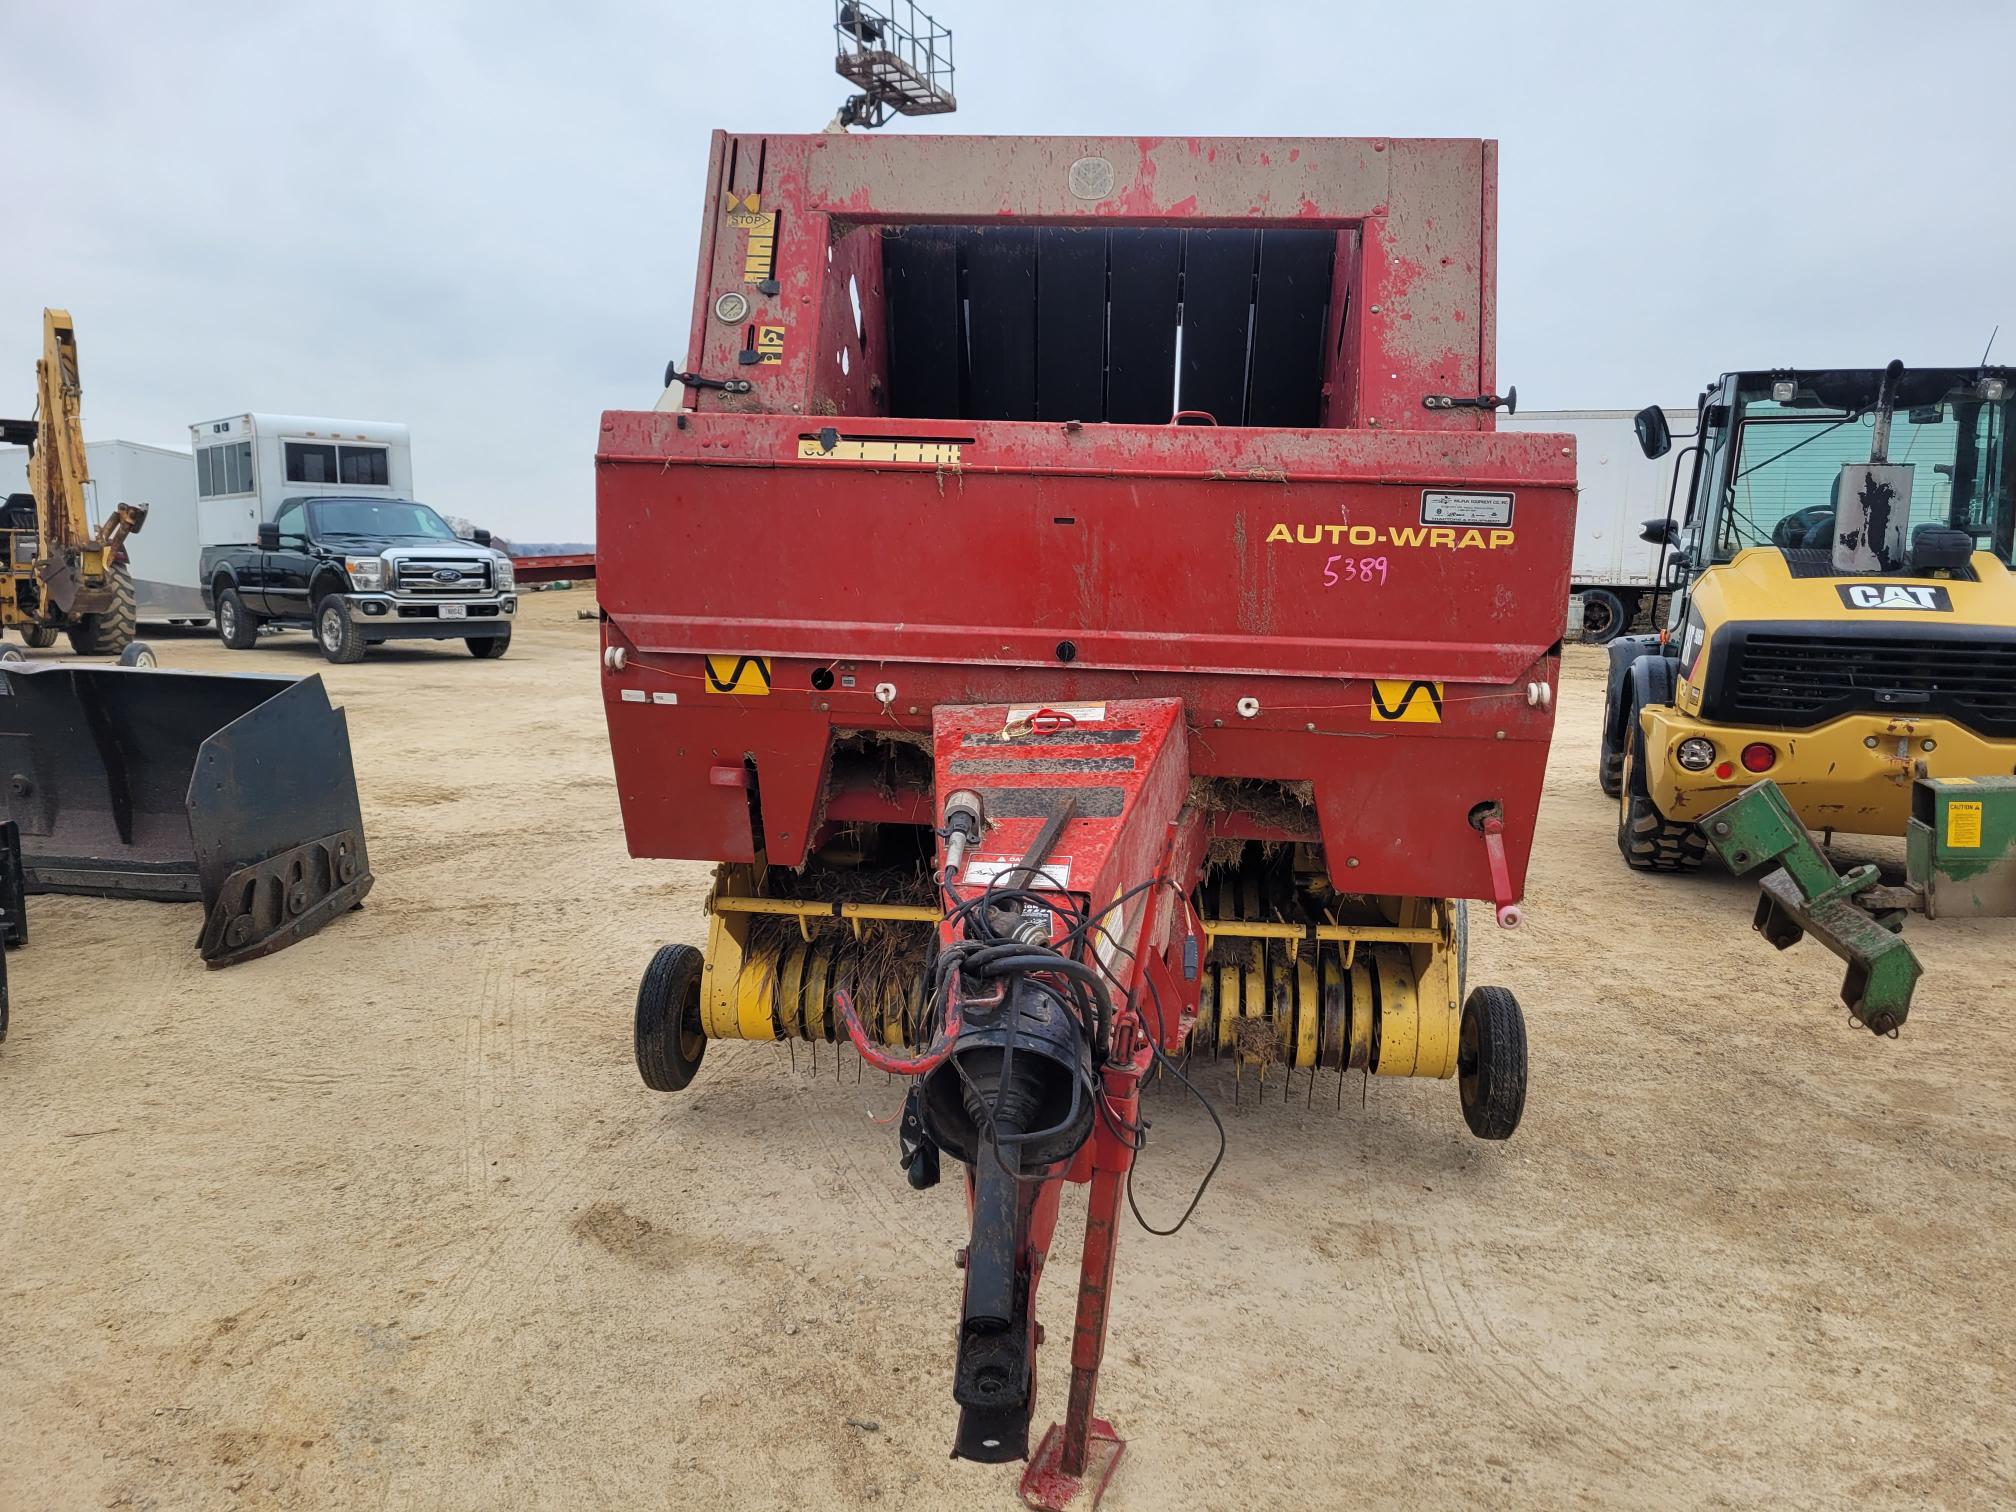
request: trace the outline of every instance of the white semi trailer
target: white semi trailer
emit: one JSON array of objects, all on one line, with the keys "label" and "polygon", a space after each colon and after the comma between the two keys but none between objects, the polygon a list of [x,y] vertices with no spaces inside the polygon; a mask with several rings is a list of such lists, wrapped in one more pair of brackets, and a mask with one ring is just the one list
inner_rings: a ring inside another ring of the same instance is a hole
[{"label": "white semi trailer", "polygon": [[[1567,410],[1546,412],[1528,411],[1497,417],[1498,430],[1574,435],[1578,449],[1578,499],[1570,591],[1582,599],[1584,640],[1605,642],[1624,632],[1639,613],[1646,595],[1653,591],[1660,549],[1640,538],[1644,522],[1665,516],[1678,452],[1648,462],[1637,443],[1630,410]],[[1663,407],[1675,436],[1692,430],[1694,412],[1691,407]]]},{"label": "white semi trailer", "polygon": [[[207,622],[209,615],[195,580],[199,548],[195,475],[190,452],[123,440],[88,441],[84,452],[90,480],[86,488],[87,513],[94,526],[122,503],[146,504],[149,513],[142,531],[126,538],[124,546],[136,593],[139,620],[143,623]],[[0,495],[27,490],[27,449],[0,448]]]}]

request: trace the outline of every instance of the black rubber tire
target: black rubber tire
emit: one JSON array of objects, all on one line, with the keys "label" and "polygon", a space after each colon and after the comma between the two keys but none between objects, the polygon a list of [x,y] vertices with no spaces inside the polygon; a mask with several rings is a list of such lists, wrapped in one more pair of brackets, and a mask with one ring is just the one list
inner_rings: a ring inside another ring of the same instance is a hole
[{"label": "black rubber tire", "polygon": [[1607,644],[1629,628],[1631,616],[1623,598],[1609,589],[1591,588],[1582,591],[1584,614],[1583,641],[1592,644]]},{"label": "black rubber tire", "polygon": [[116,656],[134,639],[137,632],[137,599],[129,568],[115,564],[111,570],[114,597],[112,607],[102,612],[82,616],[68,630],[68,638],[74,652],[79,655],[100,656]]},{"label": "black rubber tire", "polygon": [[0,647],[0,662],[25,663],[27,659],[19,648],[10,646]]},{"label": "black rubber tire", "polygon": [[1626,742],[1633,720],[1629,720],[1634,682],[1632,667],[1635,662],[1659,651],[1656,637],[1632,636],[1612,643],[1606,647],[1608,664],[1605,696],[1599,742],[1599,784],[1604,795],[1614,798],[1620,795]]},{"label": "black rubber tire", "polygon": [[699,1007],[704,966],[704,953],[691,945],[675,944],[662,947],[654,956],[640,983],[635,1010],[635,1059],[644,1085],[658,1092],[682,1091],[691,1081],[703,1060],[707,1041],[701,1032]]},{"label": "black rubber tire", "polygon": [[1705,859],[1708,844],[1696,825],[1670,821],[1655,807],[1643,776],[1644,748],[1643,732],[1634,726],[1619,799],[1618,847],[1628,866],[1640,872],[1671,873],[1698,871]]},{"label": "black rubber tire", "polygon": [[487,637],[467,637],[464,642],[471,654],[478,659],[494,659],[501,658],[509,648],[511,636],[508,631],[501,636]]},{"label": "black rubber tire", "polygon": [[1480,986],[1466,997],[1460,1021],[1457,1071],[1458,1091],[1465,1120],[1473,1135],[1483,1140],[1508,1139],[1520,1123],[1526,1099],[1528,1075],[1527,1039],[1522,1010],[1512,992],[1502,987]]},{"label": "black rubber tire", "polygon": [[339,664],[355,663],[363,659],[368,648],[364,635],[351,621],[340,600],[334,594],[324,597],[317,606],[315,632],[318,647],[329,662]]},{"label": "black rubber tire", "polygon": [[153,668],[158,666],[158,657],[150,645],[143,641],[135,640],[130,642],[121,652],[118,658],[118,665],[126,667]]},{"label": "black rubber tire", "polygon": [[28,646],[38,649],[47,649],[55,644],[59,636],[58,628],[51,626],[31,625],[22,627],[22,638]]},{"label": "black rubber tire", "polygon": [[223,645],[233,650],[253,648],[257,640],[259,620],[246,609],[241,596],[235,588],[224,588],[217,596],[216,630]]},{"label": "black rubber tire", "polygon": [[1602,737],[1599,752],[1599,784],[1604,795],[1614,799],[1621,795],[1624,763],[1624,752],[1613,743],[1607,732]]}]

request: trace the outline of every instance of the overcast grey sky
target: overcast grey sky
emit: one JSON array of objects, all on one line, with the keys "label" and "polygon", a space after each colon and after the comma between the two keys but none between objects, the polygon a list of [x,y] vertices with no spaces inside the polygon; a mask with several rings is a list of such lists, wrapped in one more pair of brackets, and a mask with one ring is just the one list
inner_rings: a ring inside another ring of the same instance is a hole
[{"label": "overcast grey sky", "polygon": [[[188,423],[251,409],[410,422],[421,497],[524,540],[591,537],[596,420],[603,408],[651,406],[665,361],[684,352],[709,129],[817,131],[846,91],[832,72],[829,0],[743,5],[348,0],[324,5],[8,0],[0,72],[9,176],[0,233],[0,413],[26,409],[44,304],[66,305],[78,321],[89,435],[188,445]],[[2016,56],[2016,7],[2000,4],[1377,4],[1202,0],[942,0],[957,42],[959,114],[937,124],[964,132],[1490,136],[1501,142],[1500,376],[1530,409],[1688,401],[1712,373],[1737,365],[1974,362],[1997,321],[2009,325],[1996,355],[2016,362],[2016,202],[2005,113]]]}]

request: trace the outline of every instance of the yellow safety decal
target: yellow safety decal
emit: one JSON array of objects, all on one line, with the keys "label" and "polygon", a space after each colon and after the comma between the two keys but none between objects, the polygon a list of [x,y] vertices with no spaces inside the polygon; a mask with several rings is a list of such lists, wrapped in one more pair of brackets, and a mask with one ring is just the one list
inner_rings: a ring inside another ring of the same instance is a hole
[{"label": "yellow safety decal", "polygon": [[785,327],[780,325],[758,325],[755,348],[760,365],[780,365],[783,358]]},{"label": "yellow safety decal", "polygon": [[1947,808],[1947,824],[1946,845],[1950,848],[1980,848],[1982,844],[1983,822],[1983,805],[1981,801],[1950,802]]},{"label": "yellow safety decal", "polygon": [[747,231],[744,274],[745,284],[762,285],[774,276],[776,230],[776,212],[761,210],[759,195],[752,193],[745,196],[729,195],[728,225]]},{"label": "yellow safety decal", "polygon": [[1438,681],[1374,680],[1369,702],[1372,721],[1377,722],[1416,722],[1441,723],[1444,685]]},{"label": "yellow safety decal", "polygon": [[762,656],[710,655],[705,656],[706,688],[709,693],[755,696],[766,696],[772,691],[770,662]]},{"label": "yellow safety decal", "polygon": [[958,443],[940,441],[839,437],[827,448],[818,437],[800,437],[797,454],[799,459],[877,463],[904,463],[956,468],[960,465],[961,449]]}]

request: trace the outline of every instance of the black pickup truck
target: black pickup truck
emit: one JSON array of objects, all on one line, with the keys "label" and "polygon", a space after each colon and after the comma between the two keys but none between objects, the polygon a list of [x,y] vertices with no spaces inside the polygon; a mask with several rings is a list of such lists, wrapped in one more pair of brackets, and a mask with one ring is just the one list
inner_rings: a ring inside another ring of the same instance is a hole
[{"label": "black pickup truck", "polygon": [[517,604],[512,564],[481,529],[466,542],[431,508],[415,501],[369,497],[305,497],[286,498],[271,521],[259,525],[257,543],[206,547],[201,556],[202,595],[226,647],[252,648],[262,625],[310,628],[327,660],[355,663],[371,645],[393,638],[461,639],[476,658],[499,658],[508,647]]}]

